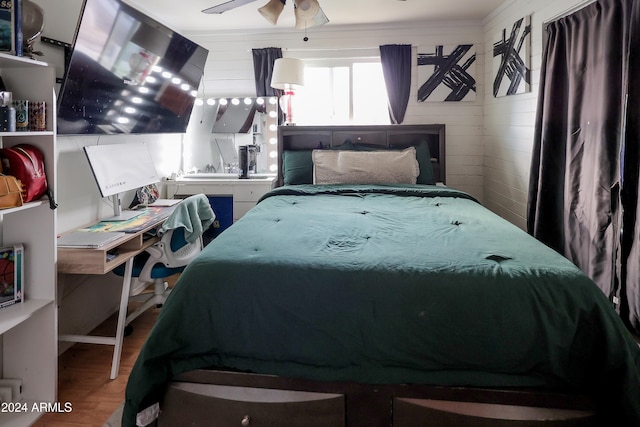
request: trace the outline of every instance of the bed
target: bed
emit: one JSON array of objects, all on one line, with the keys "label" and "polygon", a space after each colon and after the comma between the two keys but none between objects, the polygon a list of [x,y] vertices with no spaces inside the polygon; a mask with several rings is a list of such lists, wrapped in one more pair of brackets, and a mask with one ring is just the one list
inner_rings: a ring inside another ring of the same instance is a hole
[{"label": "bed", "polygon": [[[445,125],[313,127],[281,128],[279,134],[280,186],[263,196],[258,205],[208,245],[180,276],[135,364],[127,385],[123,427],[151,423],[159,425],[272,426],[377,426],[528,425],[521,420],[564,420],[562,425],[640,425],[640,349],[600,289],[566,259],[480,205],[471,195],[442,185],[445,177]],[[382,165],[419,165],[409,182],[363,182],[378,179]],[[375,179],[362,169],[353,180],[353,163],[335,167],[346,156],[357,164],[378,155]],[[518,413],[513,424],[498,423],[510,413]]]}]

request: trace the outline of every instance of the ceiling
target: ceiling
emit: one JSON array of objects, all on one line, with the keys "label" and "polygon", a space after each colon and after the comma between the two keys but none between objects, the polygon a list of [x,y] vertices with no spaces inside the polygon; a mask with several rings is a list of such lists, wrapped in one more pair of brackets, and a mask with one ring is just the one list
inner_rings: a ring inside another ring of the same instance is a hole
[{"label": "ceiling", "polygon": [[[411,25],[415,23],[466,20],[481,20],[507,0],[317,0],[330,22],[324,26],[366,25],[377,24]],[[276,26],[272,25],[256,10],[266,4],[269,0],[258,0],[221,14],[203,14],[201,10],[223,3],[228,0],[126,0],[130,4],[175,30],[186,32],[217,32],[221,30],[276,30],[293,29],[295,25],[293,6],[293,0],[287,1],[285,8],[280,17]]]}]

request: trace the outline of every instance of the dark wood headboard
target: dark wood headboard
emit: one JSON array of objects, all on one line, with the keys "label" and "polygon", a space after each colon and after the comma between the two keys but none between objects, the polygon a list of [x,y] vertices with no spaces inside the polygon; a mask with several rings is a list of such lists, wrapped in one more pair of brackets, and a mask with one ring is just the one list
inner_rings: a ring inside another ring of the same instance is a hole
[{"label": "dark wood headboard", "polygon": [[380,147],[405,148],[427,140],[431,157],[435,181],[446,183],[445,154],[445,124],[427,124],[425,125],[385,125],[325,126],[278,126],[278,173],[277,186],[281,186],[283,182],[283,169],[282,158],[284,150],[311,150],[317,148],[325,148],[338,146],[349,140],[354,143]]}]

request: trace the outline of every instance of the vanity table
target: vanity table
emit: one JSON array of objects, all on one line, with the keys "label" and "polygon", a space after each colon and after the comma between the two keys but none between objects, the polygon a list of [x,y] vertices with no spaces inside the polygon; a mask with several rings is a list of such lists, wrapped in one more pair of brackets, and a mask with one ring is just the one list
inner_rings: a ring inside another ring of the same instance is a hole
[{"label": "vanity table", "polygon": [[181,198],[202,193],[208,197],[219,224],[218,233],[239,219],[254,206],[263,195],[275,187],[276,176],[259,174],[254,175],[247,179],[240,179],[236,174],[199,173],[181,176],[165,183],[168,198]]}]

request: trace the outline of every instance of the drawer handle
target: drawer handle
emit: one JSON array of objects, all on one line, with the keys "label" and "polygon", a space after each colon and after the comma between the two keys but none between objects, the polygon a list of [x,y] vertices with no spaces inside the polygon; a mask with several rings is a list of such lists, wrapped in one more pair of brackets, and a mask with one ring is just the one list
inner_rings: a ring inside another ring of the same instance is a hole
[{"label": "drawer handle", "polygon": [[249,415],[245,415],[242,420],[241,423],[242,426],[245,427],[249,426],[251,421],[251,417]]}]

